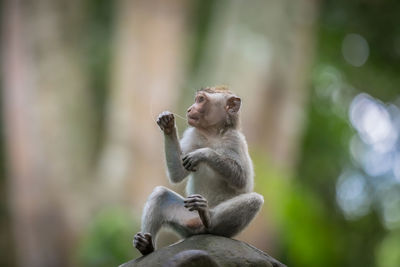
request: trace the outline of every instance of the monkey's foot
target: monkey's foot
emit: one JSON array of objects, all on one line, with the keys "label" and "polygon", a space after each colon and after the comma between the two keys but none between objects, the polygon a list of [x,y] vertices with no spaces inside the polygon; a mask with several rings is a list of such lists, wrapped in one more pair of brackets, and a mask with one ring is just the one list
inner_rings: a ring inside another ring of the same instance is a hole
[{"label": "monkey's foot", "polygon": [[133,243],[134,247],[138,249],[142,255],[146,255],[149,254],[154,251],[154,247],[152,242],[152,238],[151,234],[147,233],[143,233],[139,232],[134,237]]}]

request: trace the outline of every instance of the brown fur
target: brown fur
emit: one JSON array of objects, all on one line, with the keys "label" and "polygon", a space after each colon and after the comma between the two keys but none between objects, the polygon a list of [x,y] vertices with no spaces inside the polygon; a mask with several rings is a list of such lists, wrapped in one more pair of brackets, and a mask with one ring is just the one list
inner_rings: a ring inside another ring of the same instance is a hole
[{"label": "brown fur", "polygon": [[[226,94],[233,97],[237,97],[229,88],[227,85],[217,85],[217,86],[202,88],[196,92],[205,92],[211,94],[219,93]],[[224,124],[223,129],[224,133],[227,129],[238,129],[240,124],[239,116],[239,112],[232,114],[227,113],[227,115],[226,120]]]},{"label": "brown fur", "polygon": [[198,92],[203,91],[207,93],[213,94],[214,93],[224,93],[229,94],[233,96],[234,94],[233,92],[229,90],[228,86],[224,85],[217,85],[217,86],[202,88],[199,90],[198,91]]}]

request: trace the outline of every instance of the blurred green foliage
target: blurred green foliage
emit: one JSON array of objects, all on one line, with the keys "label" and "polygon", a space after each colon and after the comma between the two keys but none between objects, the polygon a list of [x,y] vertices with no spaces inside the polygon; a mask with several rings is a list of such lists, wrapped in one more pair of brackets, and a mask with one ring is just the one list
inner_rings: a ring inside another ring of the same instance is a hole
[{"label": "blurred green foliage", "polygon": [[280,245],[280,255],[276,257],[290,266],[340,266],[340,255],[341,253],[339,229],[333,222],[329,220],[329,210],[325,208],[318,195],[291,174],[275,168],[271,165],[265,164],[269,160],[262,157],[253,156],[255,166],[257,191],[261,192],[264,196],[268,212],[268,219],[273,221],[280,231],[277,235]]},{"label": "blurred green foliage", "polygon": [[128,245],[132,243],[133,237],[133,229],[139,229],[139,223],[132,220],[132,217],[129,211],[118,208],[109,208],[101,211],[93,218],[92,222],[88,227],[77,248],[76,265],[88,267],[93,266],[99,267],[102,266],[117,266],[139,256],[138,252],[131,246]]},{"label": "blurred green foliage", "polygon": [[400,266],[399,239],[400,241],[400,231],[396,231],[389,235],[384,238],[377,248],[376,254],[377,258],[378,265],[376,266],[383,267],[389,267]]},{"label": "blurred green foliage", "polygon": [[[255,164],[257,179],[257,188],[266,196],[266,203],[272,211],[271,218],[275,218],[276,223],[282,231],[278,234],[283,238],[280,242],[282,254],[279,258],[289,266],[400,266],[400,236],[398,231],[386,229],[381,221],[379,205],[375,205],[369,213],[359,218],[351,220],[345,217],[336,202],[336,183],[343,170],[349,167],[354,167],[349,151],[351,137],[356,134],[349,121],[348,111],[351,100],[358,93],[365,92],[382,101],[393,101],[399,96],[400,70],[399,36],[400,32],[400,1],[359,1],[321,1],[321,13],[316,25],[317,33],[317,50],[310,83],[311,91],[308,113],[307,125],[301,147],[300,160],[294,173],[289,174],[265,165],[268,160],[255,157]],[[342,43],[346,34],[357,33],[364,37],[368,42],[370,53],[367,61],[362,67],[355,67],[347,63],[342,54]]]},{"label": "blurred green foliage", "polygon": [[[400,235],[398,231],[385,229],[379,214],[379,207],[375,206],[369,213],[359,218],[350,220],[346,218],[336,201],[336,187],[338,179],[343,170],[354,165],[349,150],[350,139],[356,134],[349,121],[348,111],[351,101],[357,93],[364,92],[383,101],[392,101],[399,95],[400,73],[400,2],[394,0],[380,1],[355,0],[357,1],[328,0],[320,2],[320,16],[316,24],[316,37],[317,49],[310,79],[310,95],[307,110],[307,123],[302,141],[298,164],[293,172],[277,169],[263,156],[257,155],[257,151],[252,151],[255,166],[257,190],[265,196],[270,221],[279,228],[278,238],[279,254],[275,256],[290,266],[370,266],[391,267],[400,266]],[[126,244],[131,242],[133,225],[128,213],[120,211],[107,211],[99,215],[93,222],[78,249],[78,262],[80,266],[106,266],[117,265],[138,255]],[[92,22],[88,25],[93,31],[93,39],[88,40],[88,50],[91,55],[91,68],[98,109],[103,109],[107,94],[106,90],[110,57],[108,52],[111,22],[110,1],[89,1],[89,7],[93,12]],[[194,16],[190,26],[193,30],[191,62],[188,73],[195,73],[204,47],[204,39],[209,29],[209,20],[215,0],[194,1]],[[346,62],[342,53],[343,40],[347,34],[356,33],[367,39],[369,47],[368,59],[362,67],[355,67]],[[193,95],[189,92],[180,99],[187,104]]]},{"label": "blurred green foliage", "polygon": [[[316,24],[316,37],[317,49],[310,79],[310,95],[307,110],[307,123],[301,145],[298,166],[291,172],[274,168],[265,157],[252,152],[255,165],[257,191],[264,195],[270,218],[278,228],[279,255],[273,255],[289,266],[368,266],[391,267],[400,266],[400,229],[385,229],[379,214],[380,205],[375,205],[369,213],[357,219],[348,220],[336,203],[336,183],[343,170],[353,165],[349,150],[350,139],[356,134],[349,121],[348,110],[352,97],[361,92],[366,92],[370,95],[385,102],[392,101],[399,96],[400,74],[400,0],[375,1],[365,0],[327,0],[320,2],[320,16]],[[76,249],[76,266],[116,266],[140,255],[130,245],[134,232],[139,227],[126,210],[109,208],[102,211],[94,217]],[[88,65],[93,91],[95,113],[98,118],[97,128],[101,129],[109,81],[111,54],[110,50],[113,21],[113,2],[105,0],[88,0],[86,8],[91,12],[86,26],[91,34],[85,39]],[[214,0],[201,1],[197,0],[194,5],[192,47],[193,54],[188,73],[194,73],[199,64],[204,47]],[[349,32],[362,35],[368,42],[370,54],[367,61],[362,67],[355,67],[347,63],[342,54],[342,41]],[[1,229],[9,230],[9,226],[3,220],[8,212],[3,201],[0,207]],[[0,192],[4,194],[4,161],[0,159]],[[339,91],[328,89],[331,84],[341,87]],[[188,92],[183,99],[192,98],[192,92]],[[1,151],[4,143],[0,143]],[[1,135],[3,130],[0,123]]]}]

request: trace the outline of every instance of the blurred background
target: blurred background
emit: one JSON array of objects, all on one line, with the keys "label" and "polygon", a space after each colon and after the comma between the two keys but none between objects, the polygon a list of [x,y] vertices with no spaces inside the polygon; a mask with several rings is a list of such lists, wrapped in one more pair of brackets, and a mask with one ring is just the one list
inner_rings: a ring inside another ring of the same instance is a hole
[{"label": "blurred background", "polygon": [[[256,173],[256,191],[265,196],[263,211],[237,239],[249,242],[290,266],[363,266],[400,267],[400,2],[395,0],[297,0],[240,1],[214,0],[149,0],[145,1],[125,0],[1,0],[1,49],[0,236],[0,266],[115,266],[139,256],[132,246],[133,235],[140,229],[140,218],[144,201],[156,185],[164,185],[182,193],[184,185],[172,186],[166,180],[162,136],[154,120],[161,111],[169,110],[183,117],[193,99],[195,91],[204,86],[226,84],[242,98],[242,128],[247,138]],[[160,238],[160,247],[178,239],[165,231]],[[176,117],[180,133],[187,126],[185,120]]]}]

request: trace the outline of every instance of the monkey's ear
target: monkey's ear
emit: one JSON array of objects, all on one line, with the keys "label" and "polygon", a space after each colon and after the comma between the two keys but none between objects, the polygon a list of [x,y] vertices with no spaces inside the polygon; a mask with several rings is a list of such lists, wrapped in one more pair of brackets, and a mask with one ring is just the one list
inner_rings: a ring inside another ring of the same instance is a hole
[{"label": "monkey's ear", "polygon": [[239,111],[241,104],[241,99],[239,97],[233,96],[227,100],[227,105],[226,107],[228,112],[233,113],[235,113]]}]

